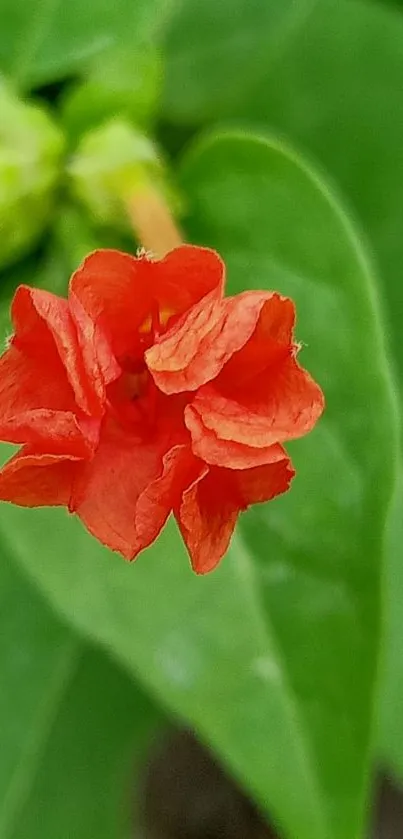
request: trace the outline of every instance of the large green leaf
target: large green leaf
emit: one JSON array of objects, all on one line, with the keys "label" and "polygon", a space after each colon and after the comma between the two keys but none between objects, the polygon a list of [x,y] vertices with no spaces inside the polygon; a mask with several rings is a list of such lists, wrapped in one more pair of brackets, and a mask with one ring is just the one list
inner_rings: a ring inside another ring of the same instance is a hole
[{"label": "large green leaf", "polygon": [[178,5],[166,35],[167,71],[165,86],[165,99],[167,103],[167,117],[171,118],[171,105],[175,111],[180,100],[179,108],[196,115],[198,121],[211,114],[212,102],[215,111],[221,117],[231,111],[260,77],[262,65],[273,65],[279,54],[310,11],[316,0],[264,0],[189,0]]},{"label": "large green leaf", "polygon": [[[398,5],[364,2],[357,0],[319,0],[311,16],[305,19],[294,40],[288,42],[275,66],[268,58],[261,65],[260,79],[245,93],[242,86],[224,114],[265,128],[270,127],[289,136],[321,161],[345,189],[365,225],[381,268],[380,285],[388,317],[388,335],[400,383],[400,401],[403,405],[403,344],[401,338],[403,303],[403,285],[401,278],[403,259],[402,221],[403,217],[403,104],[402,89],[403,67],[403,16]],[[403,658],[400,651],[403,634],[403,581],[400,570],[403,566],[403,548],[399,536],[401,511],[397,505],[390,527],[397,532],[388,542],[388,583],[385,601],[386,622],[384,683],[382,689],[381,752],[403,779],[403,706],[402,702]],[[200,121],[198,110],[181,86],[167,84],[165,106],[167,119],[191,123]],[[211,73],[202,77],[206,107],[202,116],[211,119],[221,118],[221,107],[216,98],[212,67]],[[176,56],[170,50],[168,41],[168,79],[175,74]],[[238,70],[240,77],[247,71],[240,54]],[[186,79],[188,67],[182,67]]]},{"label": "large green leaf", "polygon": [[290,495],[247,515],[229,554],[218,570],[203,580],[192,575],[173,527],[132,567],[97,546],[63,511],[3,509],[0,528],[21,562],[54,603],[78,628],[99,640],[144,681],[168,706],[188,719],[216,749],[261,804],[272,812],[288,836],[298,839],[356,839],[360,832],[367,779],[374,682],[378,647],[381,543],[386,507],[391,490],[394,447],[394,420],[371,275],[358,237],[328,189],[298,159],[273,141],[226,136],[208,141],[185,162],[182,180],[193,212],[188,226],[192,238],[220,248],[228,262],[230,288],[277,288],[296,297],[299,314],[299,338],[309,343],[303,358],[325,388],[328,404],[325,418],[310,438],[294,445],[293,451],[299,474]]},{"label": "large green leaf", "polygon": [[157,714],[147,699],[125,674],[102,653],[90,649],[58,621],[44,601],[7,557],[2,554],[0,569],[0,668],[1,672],[0,711],[2,739],[0,766],[0,834],[3,839],[80,839],[127,839],[134,812],[134,772],[144,757],[144,749],[158,720]]},{"label": "large green leaf", "polygon": [[326,416],[308,440],[293,447],[298,476],[293,491],[273,505],[255,509],[244,521],[245,539],[258,562],[261,593],[283,653],[318,777],[323,806],[332,836],[343,838],[359,835],[363,791],[365,786],[378,642],[382,537],[387,502],[391,491],[395,439],[392,402],[370,268],[349,220],[321,182],[314,179],[295,156],[274,143],[270,149],[264,140],[246,143],[242,136],[212,140],[189,157],[184,170],[184,186],[193,197],[193,236],[218,248],[227,259],[232,289],[238,291],[246,286],[270,285],[295,298],[299,315],[299,335],[307,345],[302,358],[323,385],[327,400]]},{"label": "large green leaf", "polygon": [[11,508],[4,512],[1,525],[21,562],[42,586],[51,600],[74,625],[105,645],[168,706],[193,724],[216,749],[248,788],[266,808],[270,805],[291,836],[309,839],[321,839],[325,835],[309,758],[304,746],[304,736],[295,717],[294,700],[270,627],[266,623],[255,586],[250,556],[241,544],[236,544],[230,557],[215,574],[202,580],[194,576],[173,526],[168,527],[159,542],[133,567],[100,548],[83,530],[77,521],[69,520],[63,511],[30,511]]},{"label": "large green leaf", "polygon": [[[165,99],[165,113],[168,120],[198,124],[201,119],[221,119],[223,115],[287,135],[320,160],[338,181],[354,204],[368,231],[382,268],[382,286],[388,306],[391,342],[403,382],[403,356],[401,336],[401,314],[403,307],[403,284],[400,279],[403,260],[403,239],[401,232],[403,213],[403,103],[402,88],[403,66],[403,16],[398,9],[366,0],[317,0],[311,14],[304,17],[293,38],[286,41],[274,65],[269,52],[261,62],[259,76],[247,90],[233,81],[233,94],[224,113],[215,88],[220,85],[217,64],[212,62],[210,73],[200,77],[205,107],[201,115],[197,102],[187,94],[186,80],[193,72],[190,54],[187,63],[182,63],[183,85],[173,85],[178,55],[167,40],[167,81]],[[248,65],[239,51],[236,78],[248,76]],[[243,4],[240,0],[234,0],[234,9]],[[196,26],[195,5],[189,4],[193,11]],[[221,18],[216,11],[217,26]]]},{"label": "large green leaf", "polygon": [[68,0],[67,4],[58,0],[26,0],[19,2],[12,0],[0,0],[0,71],[12,78],[20,87],[29,88],[45,82],[50,82],[77,71],[94,56],[125,43],[133,48],[159,28],[167,15],[174,0],[94,0],[93,4],[78,0]]}]

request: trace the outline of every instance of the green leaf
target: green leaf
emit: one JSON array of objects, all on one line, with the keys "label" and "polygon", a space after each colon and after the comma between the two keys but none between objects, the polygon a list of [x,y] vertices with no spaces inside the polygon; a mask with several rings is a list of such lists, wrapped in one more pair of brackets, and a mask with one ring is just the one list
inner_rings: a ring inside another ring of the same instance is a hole
[{"label": "green leaf", "polygon": [[48,606],[6,556],[2,555],[0,571],[0,666],[2,677],[0,696],[0,715],[2,722],[2,751],[0,765],[0,832],[2,839],[75,839],[127,839],[134,812],[134,770],[139,768],[151,734],[160,720],[147,698],[105,655],[86,646],[54,617]]},{"label": "green leaf", "polygon": [[[403,211],[403,98],[401,94],[401,81],[403,74],[403,16],[398,8],[359,0],[318,0],[310,15],[306,16],[292,39],[287,41],[275,64],[271,61],[269,50],[260,67],[260,74],[246,92],[241,86],[233,84],[234,95],[223,115],[265,130],[269,129],[288,136],[320,161],[343,188],[361,217],[380,262],[382,287],[388,308],[390,340],[403,384],[403,346],[401,337],[403,238],[401,234]],[[189,123],[222,118],[223,113],[216,95],[214,69],[200,77],[206,106],[200,117],[197,103],[187,95],[185,80],[182,85],[169,84],[169,79],[175,75],[176,54],[168,48],[167,59],[168,84],[165,100],[165,119]],[[236,79],[248,74],[248,65],[239,51]],[[187,65],[182,67],[184,80],[193,70]],[[242,0],[235,0],[230,9],[242,7]],[[220,16],[217,10],[212,26],[219,25]]]},{"label": "green leaf", "polygon": [[[388,316],[387,330],[400,385],[399,398],[403,406],[403,344],[401,338],[403,299],[401,272],[403,260],[403,238],[401,234],[403,211],[403,101],[401,93],[401,81],[403,74],[403,18],[401,4],[360,2],[356,0],[319,0],[311,16],[306,18],[295,39],[289,41],[275,65],[268,59],[262,63],[260,76],[246,94],[241,86],[224,115],[264,128],[269,127],[292,138],[319,160],[345,190],[365,226],[381,269],[379,283]],[[403,721],[401,656],[400,650],[403,633],[403,581],[400,570],[403,565],[400,514],[398,507],[390,525],[392,534],[388,543],[387,587],[385,601],[385,650],[384,681],[382,685],[380,747],[383,759],[403,778]],[[168,85],[165,104],[166,118],[188,123],[200,121],[196,108],[181,86]],[[221,106],[216,100],[214,82],[211,75],[205,75],[202,81],[206,106],[202,116],[213,120],[221,117]],[[175,73],[175,55],[168,50],[168,78]],[[249,72],[240,54],[237,77]]]},{"label": "green leaf", "polygon": [[276,0],[220,0],[189,0],[178,5],[167,32],[165,49],[167,60],[165,91],[166,112],[168,119],[179,110],[192,113],[198,121],[210,115],[212,106],[219,117],[229,114],[240,98],[246,97],[251,86],[260,78],[262,65],[273,65],[290,37],[291,38],[311,9],[316,0],[284,0],[280,3]]},{"label": "green leaf", "polygon": [[38,759],[51,727],[54,715],[75,663],[78,646],[75,636],[56,619],[41,598],[24,579],[20,571],[14,568],[8,557],[2,554],[0,568],[0,664],[2,685],[0,692],[0,717],[2,721],[2,745],[0,767],[0,835],[6,839],[13,834],[14,824],[21,806],[29,795],[32,776],[35,772]]},{"label": "green leaf", "polygon": [[247,141],[240,135],[209,140],[189,157],[184,168],[184,186],[193,197],[192,237],[214,245],[227,259],[231,291],[240,291],[245,285],[274,287],[297,300],[298,335],[305,344],[302,359],[324,387],[328,408],[315,433],[292,447],[298,478],[292,491],[276,503],[257,508],[244,520],[243,534],[258,564],[261,594],[285,660],[298,705],[300,720],[311,751],[331,836],[342,838],[360,836],[362,808],[367,776],[379,626],[382,538],[387,504],[391,491],[396,438],[393,407],[370,266],[351,223],[323,183],[309,172],[295,154],[275,142]]},{"label": "green leaf", "polygon": [[[388,313],[388,336],[393,353],[400,387],[399,398],[403,405],[403,344],[401,338],[403,298],[401,275],[403,259],[403,239],[401,233],[403,210],[403,101],[401,93],[401,81],[403,74],[403,17],[400,9],[350,0],[321,0],[295,42],[288,46],[274,70],[267,61],[259,82],[246,98],[241,95],[231,109],[231,115],[263,125],[273,126],[293,137],[325,164],[346,190],[365,224],[381,267],[381,289]],[[381,750],[383,757],[403,779],[403,740],[402,683],[400,647],[403,634],[403,581],[400,570],[403,565],[403,553],[399,512],[394,512],[390,526],[392,534],[388,544],[388,585],[386,593],[385,678],[382,701]],[[196,118],[191,106],[178,87],[170,103],[176,117],[188,121]],[[207,93],[210,104],[209,117],[219,116],[211,84]]]},{"label": "green leaf", "polygon": [[57,0],[25,0],[21,3],[10,0],[0,0],[0,18],[2,22],[0,33],[0,70],[11,78],[21,87],[26,89],[59,79],[80,70],[93,57],[125,44],[131,44],[133,49],[141,42],[157,32],[164,23],[173,2],[165,0],[96,0],[92,4],[77,0],[70,0],[65,4]]},{"label": "green leaf", "polygon": [[[294,705],[270,627],[266,625],[255,590],[249,556],[240,544],[216,573],[205,579],[199,579],[192,573],[178,536],[171,524],[159,540],[135,566],[129,566],[119,558],[113,557],[86,534],[77,520],[68,520],[65,511],[27,510],[10,507],[4,514],[0,527],[12,544],[17,558],[42,587],[52,602],[80,631],[101,642],[165,704],[193,724],[214,747],[250,791],[267,807],[268,801],[291,835],[323,839],[321,816],[316,810],[315,784],[294,713]],[[31,549],[34,544],[41,545],[37,552]]]},{"label": "green leaf", "polygon": [[144,762],[146,750],[160,718],[147,699],[121,670],[116,667],[103,653],[87,648],[81,654],[63,697],[28,796],[11,833],[1,835],[6,839],[75,839],[128,839],[134,835],[134,815],[138,805],[135,782]]},{"label": "green leaf", "polygon": [[383,764],[393,771],[398,778],[403,782],[403,668],[402,645],[403,621],[402,599],[403,587],[403,565],[402,556],[403,534],[403,466],[401,463],[399,477],[389,515],[386,547],[388,560],[385,577],[385,600],[387,604],[384,627],[384,651],[381,674],[381,686],[379,716],[379,751]]},{"label": "green leaf", "polygon": [[325,185],[300,160],[276,142],[238,136],[212,138],[193,152],[183,167],[182,182],[192,208],[189,237],[219,248],[228,262],[230,290],[252,287],[277,288],[296,297],[299,315],[298,337],[308,343],[302,360],[317,376],[326,391],[328,411],[314,434],[292,447],[299,475],[290,494],[246,515],[230,552],[217,571],[204,579],[193,576],[172,525],[133,567],[99,547],[65,511],[2,509],[0,528],[21,563],[36,580],[56,607],[80,630],[102,642],[170,708],[184,717],[207,739],[264,808],[272,812],[287,836],[297,839],[356,839],[361,828],[367,782],[374,684],[378,649],[381,545],[386,508],[391,490],[395,435],[393,411],[370,270],[355,230]]}]

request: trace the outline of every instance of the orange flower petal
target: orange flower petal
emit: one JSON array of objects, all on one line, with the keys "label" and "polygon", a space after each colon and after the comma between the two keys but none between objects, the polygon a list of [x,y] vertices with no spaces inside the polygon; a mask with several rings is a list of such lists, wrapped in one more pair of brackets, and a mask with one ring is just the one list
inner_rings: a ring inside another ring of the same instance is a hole
[{"label": "orange flower petal", "polygon": [[76,329],[70,313],[67,301],[49,292],[30,288],[26,286],[20,286],[15,293],[11,310],[15,331],[13,343],[30,361],[35,359],[42,364],[42,375],[53,382],[58,381],[58,389],[67,378],[73,391],[76,405],[86,413],[90,414],[97,409],[98,401],[94,392],[91,379],[85,369],[79,347]]},{"label": "orange flower petal", "polygon": [[[222,317],[222,303],[220,290],[216,289],[192,307],[189,312],[182,316],[174,326],[145,353],[145,359],[148,367],[159,389],[167,394],[196,389],[204,381],[208,381],[210,377],[201,359],[203,343],[207,341],[210,348],[212,331],[216,336]],[[216,361],[212,359],[211,365]]]},{"label": "orange flower petal", "polygon": [[[155,343],[145,354],[147,364],[158,387],[167,394],[188,390],[195,390],[218,375],[232,356],[240,351],[254,334],[262,314],[267,309],[269,313],[283,299],[270,292],[246,292],[233,297],[222,299],[220,294],[212,293],[194,306]],[[275,324],[276,334],[279,325]],[[287,331],[282,324],[283,333]]]},{"label": "orange flower petal", "polygon": [[236,381],[227,386],[225,394],[216,389],[215,385],[207,385],[199,390],[193,403],[205,426],[216,433],[219,438],[257,447],[266,447],[302,436],[311,430],[323,412],[324,400],[322,391],[307,372],[301,368],[293,357],[289,357],[266,375],[256,381],[252,379],[245,387],[238,387]]},{"label": "orange flower petal", "polygon": [[36,409],[25,411],[13,416],[4,417],[0,418],[0,439],[5,442],[22,444],[28,441],[31,446],[45,454],[52,454],[84,458],[89,457],[95,449],[99,439],[99,420],[84,417],[80,420],[71,412],[54,411],[47,409]]},{"label": "orange flower petal", "polygon": [[46,364],[40,357],[12,346],[0,359],[0,440],[16,443],[29,443],[41,448],[43,453],[72,455],[85,457],[91,453],[97,442],[99,422],[83,415],[79,416],[73,393],[68,381],[62,364],[56,353],[53,358],[50,352]]},{"label": "orange flower petal", "polygon": [[73,483],[80,468],[80,462],[71,458],[66,458],[55,455],[46,455],[33,453],[29,447],[25,447],[8,461],[0,471],[0,500],[27,507],[50,506],[67,506],[70,499]]},{"label": "orange flower petal", "polygon": [[185,410],[185,423],[191,434],[193,454],[208,464],[233,469],[249,469],[253,467],[277,461],[283,459],[285,455],[284,449],[278,444],[260,447],[255,447],[229,440],[222,440],[215,431],[206,427],[195,405],[189,404]]},{"label": "orange flower petal", "polygon": [[18,289],[11,308],[16,332],[10,348],[0,359],[0,438],[28,444],[0,470],[0,499],[30,506],[63,504],[78,514],[86,526],[102,543],[132,559],[156,538],[173,509],[196,572],[205,573],[215,567],[227,549],[239,513],[253,503],[269,500],[286,491],[294,473],[281,442],[308,433],[323,410],[323,396],[319,387],[296,362],[293,335],[295,315],[293,301],[271,292],[249,292],[223,300],[224,266],[216,252],[184,245],[158,261],[144,255],[138,259],[116,251],[99,251],[89,256],[71,280],[68,301],[23,286]]},{"label": "orange flower petal", "polygon": [[294,352],[294,346],[293,331],[295,323],[295,307],[292,301],[275,292],[268,295],[260,311],[255,330],[240,350],[233,355],[221,372],[219,379],[222,387],[227,383],[232,384],[236,382],[238,386],[244,385],[253,378],[256,382],[257,378],[264,375],[271,368],[279,363]]},{"label": "orange flower petal", "polygon": [[136,349],[140,351],[137,332],[152,314],[156,307],[162,313],[181,314],[216,287],[222,287],[224,274],[223,263],[215,252],[207,249],[184,245],[174,250],[161,260],[155,261],[146,256],[138,258],[113,250],[99,250],[87,257],[70,281],[70,293],[76,297],[93,322],[99,324],[111,342],[112,349],[118,360],[129,352],[132,356]]},{"label": "orange flower petal", "polygon": [[226,488],[219,479],[219,475],[206,467],[205,472],[200,475],[183,494],[181,501],[175,511],[175,516],[183,539],[189,554],[193,570],[200,575],[213,570],[227,551],[238,517],[239,510],[231,498],[226,496]]},{"label": "orange flower petal", "polygon": [[100,325],[92,320],[74,294],[69,295],[69,309],[77,331],[77,338],[85,370],[95,398],[95,404],[92,404],[92,413],[96,415],[103,415],[106,397],[106,387],[118,378],[122,371],[113,353],[109,342]]},{"label": "orange flower petal", "polygon": [[104,429],[98,449],[93,459],[85,465],[75,485],[69,511],[77,513],[89,531],[105,545],[121,553],[126,559],[131,560],[157,537],[186,483],[188,471],[193,469],[194,460],[188,445],[172,444],[164,433],[148,440],[132,434],[114,423],[109,423]]},{"label": "orange flower petal", "polygon": [[294,473],[287,455],[280,460],[267,465],[244,470],[238,470],[214,468],[206,469],[183,493],[181,502],[174,512],[183,538],[189,553],[193,570],[199,574],[207,573],[215,568],[227,550],[240,512],[246,510],[250,504],[271,500],[278,495],[286,492]]},{"label": "orange flower petal", "polygon": [[284,452],[284,458],[273,463],[247,470],[237,471],[232,480],[232,473],[230,473],[232,482],[233,479],[233,489],[234,495],[238,497],[242,510],[246,509],[253,504],[267,502],[284,493],[288,490],[292,479],[295,475],[295,471],[288,456]]},{"label": "orange flower petal", "polygon": [[214,289],[219,289],[223,294],[225,275],[225,266],[219,255],[213,250],[206,248],[189,245],[184,245],[171,251],[162,260],[151,263],[155,273],[155,296],[160,305],[161,311],[172,310],[177,314],[185,312]]},{"label": "orange flower petal", "polygon": [[6,417],[15,416],[28,410],[46,408],[50,410],[71,411],[77,411],[73,392],[67,380],[66,373],[57,354],[53,356],[49,352],[46,363],[36,354],[23,351],[13,345],[0,357],[0,423]]}]

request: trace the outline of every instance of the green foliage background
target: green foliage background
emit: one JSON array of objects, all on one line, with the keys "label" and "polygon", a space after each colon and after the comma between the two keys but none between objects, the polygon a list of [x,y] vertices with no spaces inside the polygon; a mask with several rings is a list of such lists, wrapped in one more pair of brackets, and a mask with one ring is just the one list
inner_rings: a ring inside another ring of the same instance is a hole
[{"label": "green foliage background", "polygon": [[[129,839],[133,834],[130,788],[153,738],[173,717],[194,728],[288,839],[359,839],[365,835],[372,773],[380,764],[403,782],[403,580],[400,412],[403,379],[401,266],[403,262],[403,15],[399,4],[360,0],[159,0],[72,2],[0,0],[0,71],[13,92],[46,108],[60,138],[45,207],[35,174],[44,154],[31,162],[32,144],[19,142],[18,171],[24,171],[10,214],[10,194],[2,185],[16,158],[10,154],[9,126],[0,103],[0,329],[7,335],[9,299],[18,282],[30,282],[63,293],[69,274],[85,253],[101,244],[137,248],[124,226],[103,225],[73,200],[68,178],[83,133],[118,115],[156,141],[169,164],[168,194],[177,196],[187,240],[217,248],[227,261],[229,292],[252,288],[274,288],[296,299],[303,362],[323,386],[327,401],[326,415],[310,437],[291,446],[298,475],[291,493],[244,515],[229,553],[217,571],[204,580],[194,577],[173,526],[131,567],[99,546],[62,510],[29,511],[3,505],[0,511],[0,714],[6,737],[0,760],[0,835],[5,839]],[[12,224],[22,237],[17,254],[7,250]],[[43,214],[26,213],[28,198]]]}]

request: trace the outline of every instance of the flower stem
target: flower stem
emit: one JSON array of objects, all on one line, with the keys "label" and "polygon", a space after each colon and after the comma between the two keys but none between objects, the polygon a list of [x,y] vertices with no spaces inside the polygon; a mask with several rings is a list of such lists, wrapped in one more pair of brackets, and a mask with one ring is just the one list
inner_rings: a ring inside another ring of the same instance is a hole
[{"label": "flower stem", "polygon": [[161,257],[171,250],[183,243],[183,237],[173,218],[163,197],[152,186],[148,186],[135,193],[127,202],[127,208],[134,231],[140,243],[147,251],[151,251],[156,256]]}]

